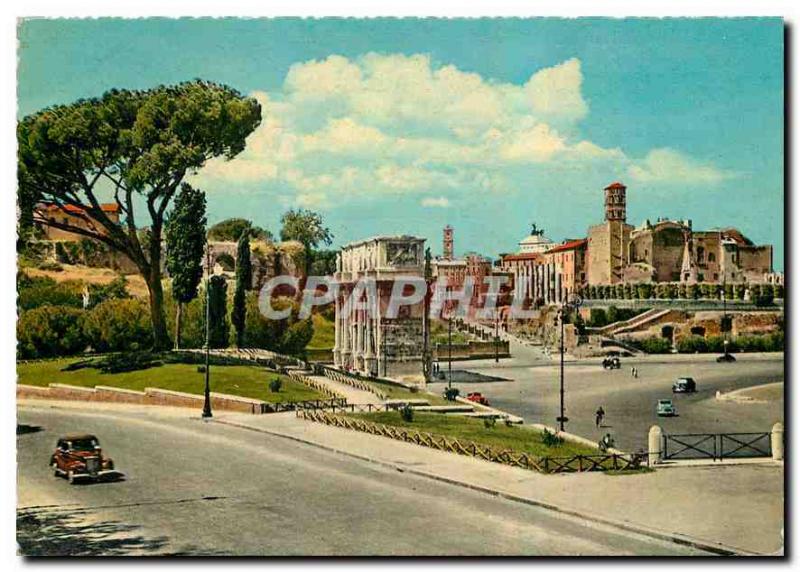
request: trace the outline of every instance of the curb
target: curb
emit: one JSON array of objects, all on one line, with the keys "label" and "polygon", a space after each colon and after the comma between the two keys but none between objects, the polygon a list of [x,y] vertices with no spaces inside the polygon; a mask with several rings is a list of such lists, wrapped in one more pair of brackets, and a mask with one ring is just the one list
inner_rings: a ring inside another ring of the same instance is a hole
[{"label": "curb", "polygon": [[254,427],[231,421],[214,418],[212,422],[279,437],[374,464],[401,472],[461,487],[511,501],[548,510],[569,516],[593,522],[656,539],[694,548],[722,556],[765,556],[764,554],[731,547],[718,543],[712,543],[675,532],[668,532],[650,528],[558,506],[547,502],[520,496],[515,494],[411,468],[403,467],[394,463],[383,461],[322,444],[306,439],[272,430]]}]

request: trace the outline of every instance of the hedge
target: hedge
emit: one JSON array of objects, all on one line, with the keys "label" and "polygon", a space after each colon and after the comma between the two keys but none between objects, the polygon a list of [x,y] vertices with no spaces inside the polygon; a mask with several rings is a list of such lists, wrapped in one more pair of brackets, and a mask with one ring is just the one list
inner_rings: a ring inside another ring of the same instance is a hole
[{"label": "hedge", "polygon": [[24,359],[34,359],[76,354],[83,351],[87,345],[87,339],[83,330],[83,311],[72,307],[45,305],[22,313],[17,323],[18,355]]},{"label": "hedge", "polygon": [[590,285],[580,289],[579,293],[583,298],[593,300],[632,299],[671,299],[720,300],[723,289],[727,300],[744,300],[746,290],[750,289],[750,301],[759,306],[767,306],[772,305],[775,298],[783,299],[784,295],[784,289],[783,285],[761,284],[726,284],[708,283],[692,284],[671,282],[661,283],[630,283],[610,285]]}]

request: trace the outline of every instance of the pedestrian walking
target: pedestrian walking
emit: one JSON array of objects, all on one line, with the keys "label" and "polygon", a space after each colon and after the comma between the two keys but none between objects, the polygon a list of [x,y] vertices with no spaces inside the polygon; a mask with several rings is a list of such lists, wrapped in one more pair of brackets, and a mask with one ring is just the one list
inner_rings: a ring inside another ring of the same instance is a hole
[{"label": "pedestrian walking", "polygon": [[635,367],[632,366],[631,369],[631,376],[634,377],[635,377]]},{"label": "pedestrian walking", "polygon": [[596,412],[596,427],[598,427],[599,428],[604,418],[605,414],[604,410],[603,409],[601,405]]},{"label": "pedestrian walking", "polygon": [[638,380],[639,372],[638,368],[634,368],[634,378],[637,378]]}]

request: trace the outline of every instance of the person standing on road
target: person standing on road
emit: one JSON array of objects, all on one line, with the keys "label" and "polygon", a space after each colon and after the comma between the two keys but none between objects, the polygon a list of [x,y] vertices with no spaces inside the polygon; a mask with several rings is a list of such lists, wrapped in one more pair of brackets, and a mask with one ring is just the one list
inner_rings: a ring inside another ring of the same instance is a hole
[{"label": "person standing on road", "polygon": [[604,418],[605,413],[601,405],[596,412],[596,427],[598,427],[599,428]]}]

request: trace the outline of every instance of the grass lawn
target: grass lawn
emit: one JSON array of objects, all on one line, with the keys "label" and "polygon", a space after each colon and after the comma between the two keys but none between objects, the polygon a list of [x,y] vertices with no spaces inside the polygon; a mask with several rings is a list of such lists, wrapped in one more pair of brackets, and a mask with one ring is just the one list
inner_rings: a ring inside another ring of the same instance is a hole
[{"label": "grass lawn", "polygon": [[314,331],[313,337],[307,346],[310,349],[329,349],[333,348],[335,339],[334,326],[334,322],[326,319],[321,314],[313,314],[312,319]]},{"label": "grass lawn", "polygon": [[351,416],[378,423],[430,433],[505,449],[512,449],[518,452],[524,452],[539,457],[546,456],[553,457],[570,456],[580,454],[599,454],[596,449],[577,444],[566,442],[554,447],[548,447],[542,441],[542,433],[524,426],[508,426],[498,421],[492,428],[485,427],[483,420],[461,416],[416,412],[411,423],[403,420],[399,411],[351,414]]},{"label": "grass lawn", "polygon": [[[17,365],[18,383],[39,386],[46,386],[51,383],[58,383],[86,387],[101,385],[142,391],[146,386],[195,394],[202,394],[204,390],[204,374],[197,371],[197,364],[167,364],[141,370],[121,373],[103,373],[93,368],[84,368],[73,371],[61,371],[65,366],[78,360],[73,358]],[[288,377],[254,366],[221,366],[211,365],[211,391],[258,399],[271,403],[321,399],[326,396]],[[279,393],[272,393],[267,384],[276,377],[280,377],[283,383]]]}]

